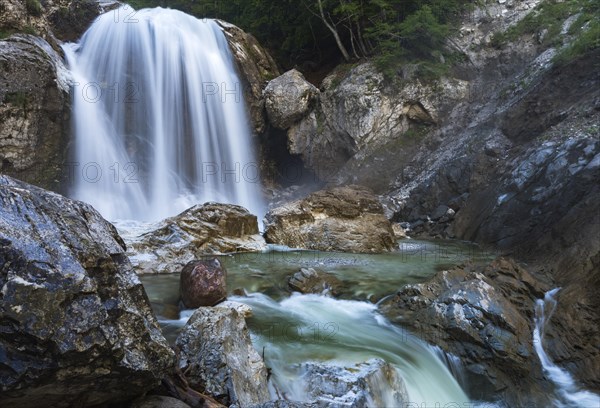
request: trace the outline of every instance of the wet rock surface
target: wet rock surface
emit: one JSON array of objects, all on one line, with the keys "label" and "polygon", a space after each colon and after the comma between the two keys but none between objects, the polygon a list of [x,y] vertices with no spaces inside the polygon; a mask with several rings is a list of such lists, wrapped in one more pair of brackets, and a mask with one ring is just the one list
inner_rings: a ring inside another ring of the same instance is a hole
[{"label": "wet rock surface", "polygon": [[390,223],[383,214],[383,209],[376,196],[365,187],[349,186],[315,192],[302,200],[295,201],[272,210],[266,215],[265,236],[267,242],[285,245],[291,247],[327,251],[337,251],[361,253],[378,253],[388,251],[395,247],[395,237]]},{"label": "wet rock surface", "polygon": [[193,261],[189,263],[183,268],[180,278],[180,288],[181,300],[186,309],[194,309],[203,306],[213,306],[227,298],[227,289],[226,280],[227,272],[218,259],[214,259],[201,261]]},{"label": "wet rock surface", "polygon": [[122,403],[132,399],[158,385],[165,374],[174,366],[175,356],[162,334],[152,312],[144,289],[125,254],[124,244],[113,226],[106,221],[90,206],[26,184],[0,175],[0,356],[0,390],[0,406],[43,406],[64,407]]},{"label": "wet rock surface", "polygon": [[312,268],[302,268],[301,270],[290,277],[288,281],[288,286],[293,290],[305,294],[321,294],[331,296],[335,296],[339,293],[342,282],[332,274]]},{"label": "wet rock surface", "polygon": [[241,206],[213,203],[207,203],[203,205],[195,206],[174,217],[164,220],[150,231],[136,237],[128,238],[128,253],[135,268],[138,273],[179,273],[185,265],[192,261],[200,259],[204,256],[224,253],[261,251],[265,246],[264,239],[259,235],[257,218]]},{"label": "wet rock surface", "polygon": [[[394,368],[380,359],[374,359],[351,366],[337,366],[320,363],[305,363],[301,365],[302,375],[302,380],[305,386],[308,398],[318,407],[345,407],[356,408],[379,407],[401,407],[408,403],[408,396],[403,380]],[[387,395],[388,390],[392,390],[391,395]]]},{"label": "wet rock surface", "polygon": [[544,382],[539,360],[533,348],[532,339],[535,301],[543,296],[549,286],[538,281],[528,272],[513,261],[500,258],[485,267],[466,266],[440,272],[426,283],[406,285],[395,295],[380,303],[380,311],[394,322],[409,328],[412,332],[426,340],[459,357],[465,366],[467,374],[468,393],[475,399],[485,398],[485,395],[503,394],[503,400],[510,404],[539,403],[550,385]]},{"label": "wet rock surface", "polygon": [[70,135],[70,100],[67,70],[58,54],[42,39],[27,35],[19,35],[0,42],[0,142],[0,172],[12,176],[41,187],[57,191],[66,174],[65,167]]},{"label": "wet rock surface", "polygon": [[179,352],[178,367],[185,373],[190,385],[227,406],[234,404],[242,408],[270,401],[267,383],[267,369],[262,359],[252,345],[244,317],[233,308],[228,306],[217,306],[215,307],[202,307],[196,310],[177,339],[176,346]]},{"label": "wet rock surface", "polygon": [[250,117],[254,130],[256,134],[262,134],[266,129],[265,101],[263,95],[263,91],[269,81],[280,75],[279,71],[275,62],[268,52],[259,44],[255,37],[234,25],[217,19],[217,22],[222,28],[231,49],[243,83],[241,85],[245,99],[249,109]]}]

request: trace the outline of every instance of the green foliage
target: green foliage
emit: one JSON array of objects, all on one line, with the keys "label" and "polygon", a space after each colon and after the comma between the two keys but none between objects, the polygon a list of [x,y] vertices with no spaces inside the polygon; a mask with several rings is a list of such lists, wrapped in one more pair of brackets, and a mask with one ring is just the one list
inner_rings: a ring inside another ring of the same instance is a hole
[{"label": "green foliage", "polygon": [[25,0],[25,5],[28,12],[30,14],[34,16],[40,16],[42,13],[42,8],[41,4],[39,0]]},{"label": "green foliage", "polygon": [[555,46],[560,45],[560,36],[564,22],[569,17],[577,13],[581,13],[579,19],[571,26],[571,30],[582,26],[594,14],[598,14],[598,0],[567,0],[563,1],[551,0],[539,4],[533,11],[515,25],[511,27],[505,32],[496,34],[492,39],[492,45],[499,49],[507,43],[517,41],[522,35],[537,35],[541,34],[543,30],[547,31],[541,40],[542,46]]},{"label": "green foliage", "polygon": [[555,62],[560,63],[566,63],[573,60],[582,55],[595,49],[600,48],[600,18],[597,17],[588,22],[588,26],[578,37],[574,42],[559,52],[555,58]]},{"label": "green foliage", "polygon": [[14,29],[10,28],[5,30],[0,30],[0,40],[6,39],[7,38],[15,34],[19,34],[19,33],[32,35],[37,36],[39,36],[39,34],[35,28],[36,27],[30,26],[32,25],[28,25],[19,30]]},{"label": "green foliage", "polygon": [[220,18],[237,25],[255,35],[259,41],[270,49],[282,67],[301,66],[303,62],[310,62],[314,65],[339,62],[342,54],[331,32],[331,26],[336,31],[348,53],[353,59],[372,58],[387,76],[397,76],[398,69],[402,64],[427,62],[423,66],[428,67],[439,63],[445,37],[450,33],[460,14],[470,2],[466,0],[321,0],[325,21],[320,12],[318,0],[130,0],[130,4],[135,8],[158,6],[176,8],[199,17]]}]

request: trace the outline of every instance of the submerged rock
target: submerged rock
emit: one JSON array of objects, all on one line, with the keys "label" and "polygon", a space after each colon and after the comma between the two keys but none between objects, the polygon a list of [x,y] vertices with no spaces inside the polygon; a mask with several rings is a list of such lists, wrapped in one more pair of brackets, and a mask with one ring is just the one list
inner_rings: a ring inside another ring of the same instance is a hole
[{"label": "submerged rock", "polygon": [[28,35],[19,35],[0,42],[0,140],[0,172],[20,179],[47,189],[58,190],[65,169],[70,131],[70,103],[69,86],[67,82],[67,71],[60,57],[45,40]]},{"label": "submerged rock", "polygon": [[246,252],[259,251],[267,247],[264,240],[259,234],[257,218],[242,207],[233,205],[213,203],[195,206],[174,217],[166,219],[150,231],[128,241],[128,254],[137,272],[142,274],[147,273],[178,273],[190,262],[207,255],[237,252]]},{"label": "submerged rock", "polygon": [[185,373],[191,387],[201,390],[227,406],[234,404],[241,408],[269,401],[270,397],[267,382],[267,369],[262,359],[252,345],[244,317],[235,308],[223,306],[203,307],[196,310],[177,339],[176,346],[179,351],[179,368]]},{"label": "submerged rock", "polygon": [[303,268],[292,276],[291,276],[288,282],[289,287],[293,290],[305,294],[322,294],[336,296],[342,283],[338,278],[331,274],[322,271],[318,271],[312,268]]},{"label": "submerged rock", "polygon": [[395,247],[395,238],[391,224],[383,214],[383,209],[377,198],[366,187],[348,186],[319,191],[302,200],[295,201],[274,209],[266,215],[265,236],[267,242],[298,248],[327,251],[336,251],[360,253],[378,253],[388,251]]},{"label": "submerged rock", "polygon": [[213,259],[204,261],[193,261],[189,263],[183,268],[180,278],[180,288],[181,300],[186,308],[193,309],[203,306],[212,306],[224,300],[227,296],[226,278],[227,272],[218,259],[214,258]]},{"label": "submerged rock", "polygon": [[467,370],[470,397],[477,398],[505,393],[504,400],[515,405],[518,401],[540,402],[537,398],[543,397],[541,366],[533,348],[532,339],[535,301],[542,296],[547,288],[534,279],[528,272],[510,260],[498,259],[485,268],[470,266],[440,272],[426,283],[406,285],[396,294],[380,303],[380,311],[394,322],[405,326],[424,339],[459,357]]},{"label": "submerged rock", "polygon": [[0,406],[41,406],[64,407],[122,403],[132,399],[157,386],[163,377],[175,364],[174,354],[162,334],[150,307],[146,293],[126,256],[123,242],[112,225],[106,221],[89,205],[63,197],[0,175],[0,357]]},{"label": "submerged rock", "polygon": [[350,366],[338,366],[320,363],[305,363],[301,365],[302,377],[308,398],[315,402],[318,407],[336,408],[401,407],[408,403],[408,394],[403,380],[392,366],[380,359],[373,359],[366,362]]}]

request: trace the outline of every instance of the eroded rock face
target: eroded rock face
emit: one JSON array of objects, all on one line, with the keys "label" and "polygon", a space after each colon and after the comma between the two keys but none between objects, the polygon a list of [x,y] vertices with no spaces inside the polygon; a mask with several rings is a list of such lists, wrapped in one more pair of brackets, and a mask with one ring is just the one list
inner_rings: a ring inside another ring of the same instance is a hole
[{"label": "eroded rock face", "polygon": [[224,306],[202,307],[196,310],[177,339],[176,346],[179,351],[179,368],[184,372],[191,386],[204,392],[227,406],[234,404],[241,408],[266,402],[270,400],[267,382],[267,369],[262,359],[252,345],[244,317],[231,307]]},{"label": "eroded rock face", "polygon": [[[55,36],[62,41],[69,42],[77,41],[101,12],[105,11],[109,6],[115,8],[117,5],[115,1],[102,2],[97,0],[80,0],[76,1],[70,0],[55,0],[53,1],[47,1],[45,7],[50,28]],[[121,18],[126,18],[124,14]]]},{"label": "eroded rock face", "polygon": [[266,246],[264,239],[259,235],[257,218],[241,206],[213,203],[195,206],[174,217],[166,219],[160,223],[151,231],[134,238],[128,239],[128,253],[135,268],[138,273],[178,273],[190,262],[212,254],[259,251]]},{"label": "eroded rock face", "polygon": [[320,407],[343,407],[356,408],[379,407],[401,407],[408,403],[408,394],[403,380],[394,368],[380,359],[373,359],[366,362],[347,367],[316,363],[305,363],[300,366],[303,372],[302,379],[309,399],[313,401]]},{"label": "eroded rock face", "polygon": [[427,283],[406,285],[395,295],[381,303],[380,310],[393,321],[406,327],[422,338],[461,358],[468,374],[469,394],[476,399],[492,394],[504,393],[503,398],[509,403],[539,403],[544,400],[543,377],[540,364],[532,343],[533,324],[535,301],[543,296],[548,287],[540,283],[525,270],[512,261],[500,258],[484,268],[468,266],[440,272]]},{"label": "eroded rock face", "polygon": [[0,31],[11,33],[33,32],[46,40],[57,50],[59,49],[57,39],[63,41],[75,41],[83,34],[97,16],[104,12],[117,7],[119,2],[108,0],[0,0]]},{"label": "eroded rock face", "polygon": [[214,258],[210,260],[193,261],[187,264],[182,270],[180,278],[180,288],[181,300],[186,308],[193,309],[203,306],[213,306],[227,298],[227,291],[226,280],[227,272],[218,259]]},{"label": "eroded rock face", "polygon": [[280,75],[279,71],[275,62],[268,52],[259,44],[255,37],[234,25],[221,20],[217,20],[223,31],[231,49],[243,83],[239,87],[243,91],[246,103],[248,104],[250,116],[254,130],[256,134],[262,134],[266,128],[266,116],[265,118],[263,91],[269,81]]},{"label": "eroded rock face", "polygon": [[39,406],[70,407],[75,405],[90,406],[128,401],[157,386],[175,362],[174,354],[164,338],[150,307],[145,291],[126,256],[123,242],[112,225],[105,221],[90,205],[70,200],[5,176],[0,176],[0,353],[0,406]]},{"label": "eroded rock face", "polygon": [[64,173],[70,133],[70,97],[67,71],[60,58],[44,39],[26,35],[19,35],[0,42],[0,172],[48,189],[57,191]]},{"label": "eroded rock face", "polygon": [[285,73],[279,77],[269,82],[264,91],[265,103],[266,110],[270,123],[274,126],[281,129],[287,129],[305,116],[315,103],[319,93],[319,90],[307,81],[299,71],[294,69]]},{"label": "eroded rock face", "polygon": [[[338,176],[339,171],[348,163],[361,162],[364,154],[372,154],[377,147],[394,139],[401,139],[410,129],[428,127],[438,124],[439,112],[443,107],[465,97],[467,93],[467,86],[465,81],[444,79],[432,85],[425,85],[417,81],[410,82],[398,89],[392,89],[372,64],[363,63],[347,71],[338,70],[323,80],[322,86],[323,92],[318,95],[318,103],[312,103],[313,109],[296,109],[297,112],[306,111],[301,120],[294,116],[294,121],[280,121],[277,115],[269,115],[274,125],[288,130],[288,150],[292,154],[301,156],[305,165],[324,181],[335,181],[339,176],[351,178],[350,171]],[[303,100],[311,100],[304,95],[312,95],[307,90],[297,94],[301,97],[294,103],[288,102],[287,106],[304,106]]]},{"label": "eroded rock face", "polygon": [[383,214],[383,209],[377,198],[366,187],[348,186],[319,191],[302,200],[295,201],[272,210],[266,215],[265,237],[268,242],[298,248],[327,251],[337,251],[361,253],[378,253],[388,251],[395,247],[395,239],[391,224]]}]

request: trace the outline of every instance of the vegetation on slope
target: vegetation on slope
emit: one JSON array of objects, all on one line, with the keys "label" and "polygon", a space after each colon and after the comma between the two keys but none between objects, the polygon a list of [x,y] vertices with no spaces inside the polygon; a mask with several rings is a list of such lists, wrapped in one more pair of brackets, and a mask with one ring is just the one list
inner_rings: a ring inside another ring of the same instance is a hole
[{"label": "vegetation on slope", "polygon": [[260,42],[273,51],[279,63],[286,68],[305,65],[310,69],[328,62],[352,61],[372,57],[384,72],[393,75],[396,67],[405,62],[417,62],[427,67],[434,67],[447,59],[442,56],[444,40],[460,20],[460,13],[470,1],[466,0],[230,0],[226,1],[204,0],[130,0],[130,4],[135,8],[159,6],[176,8],[199,17],[220,18],[229,21],[254,34]]}]

